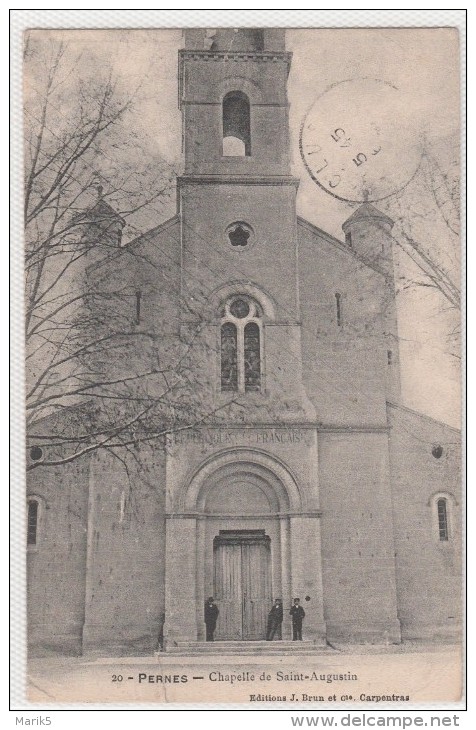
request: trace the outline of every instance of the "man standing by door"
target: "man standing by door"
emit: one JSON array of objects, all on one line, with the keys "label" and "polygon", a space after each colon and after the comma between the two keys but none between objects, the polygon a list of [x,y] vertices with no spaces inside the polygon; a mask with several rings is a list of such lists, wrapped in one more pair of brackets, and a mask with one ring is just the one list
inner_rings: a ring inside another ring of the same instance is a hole
[{"label": "man standing by door", "polygon": [[209,597],[205,604],[204,615],[204,619],[206,626],[206,641],[214,641],[214,634],[216,627],[217,619],[219,614],[219,610],[215,603],[213,597]]},{"label": "man standing by door", "polygon": [[290,614],[292,618],[293,637],[293,641],[300,640],[302,641],[302,622],[305,616],[304,610],[300,604],[300,598],[294,598],[293,605],[290,610]]},{"label": "man standing by door", "polygon": [[282,601],[279,599],[275,599],[275,602],[272,607],[268,615],[267,629],[266,640],[269,641],[273,640],[275,633],[278,632],[278,638],[281,638],[281,634],[280,630],[283,619],[283,612]]}]

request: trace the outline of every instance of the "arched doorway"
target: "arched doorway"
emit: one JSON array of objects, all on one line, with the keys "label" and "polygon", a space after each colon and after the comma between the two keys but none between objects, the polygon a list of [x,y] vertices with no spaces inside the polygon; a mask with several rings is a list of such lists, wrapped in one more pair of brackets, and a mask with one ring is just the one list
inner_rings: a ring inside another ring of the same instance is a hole
[{"label": "arched doorway", "polygon": [[287,594],[289,556],[284,556],[282,542],[288,529],[286,516],[289,510],[289,500],[283,487],[272,474],[253,463],[236,460],[217,469],[204,482],[198,498],[198,506],[203,516],[199,523],[200,555],[197,564],[197,577],[204,596],[213,595],[220,612],[214,639],[221,640],[252,641],[265,639],[267,615],[275,597],[282,597],[283,587]]},{"label": "arched doorway", "polygon": [[[166,612],[165,634],[166,646],[181,646],[191,642],[205,640],[204,605],[207,597],[214,596],[220,612],[215,635],[216,640],[252,641],[265,639],[267,615],[275,598],[281,598],[284,606],[291,606],[292,595],[309,596],[314,605],[307,619],[308,636],[322,636],[324,632],[322,614],[322,592],[318,512],[309,509],[293,475],[280,459],[261,450],[236,447],[210,455],[177,490],[168,492],[166,547]],[[290,620],[283,622],[283,639],[290,639]],[[309,570],[308,555],[313,555],[313,569]]]}]

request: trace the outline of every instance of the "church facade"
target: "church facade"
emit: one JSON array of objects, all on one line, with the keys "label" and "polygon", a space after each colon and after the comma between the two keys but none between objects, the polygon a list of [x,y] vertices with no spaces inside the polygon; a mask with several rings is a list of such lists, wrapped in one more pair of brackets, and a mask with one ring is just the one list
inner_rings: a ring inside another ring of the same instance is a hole
[{"label": "church facade", "polygon": [[[390,219],[370,203],[361,204],[343,224],[345,241],[333,237],[296,215],[297,180],[290,172],[286,83],[291,61],[282,30],[238,31],[230,47],[229,30],[219,31],[211,43],[204,29],[185,32],[185,48],[179,53],[179,98],[183,122],[184,172],[177,180],[177,216],[88,266],[87,287],[135,292],[135,314],[161,342],[194,335],[195,396],[206,405],[207,418],[189,428],[172,429],[163,440],[139,443],[141,456],[129,471],[103,449],[61,466],[46,466],[32,471],[28,486],[28,634],[32,653],[151,654],[163,632],[165,650],[205,640],[203,609],[206,598],[213,595],[220,611],[215,638],[230,641],[259,641],[265,638],[267,614],[277,596],[287,608],[297,596],[305,609],[304,638],[320,646],[328,641],[394,643],[407,639],[448,640],[459,637],[461,581],[461,481],[458,431],[401,405],[399,346]],[[30,458],[42,451],[31,435]],[[291,624],[284,618],[283,639],[291,638]]]}]

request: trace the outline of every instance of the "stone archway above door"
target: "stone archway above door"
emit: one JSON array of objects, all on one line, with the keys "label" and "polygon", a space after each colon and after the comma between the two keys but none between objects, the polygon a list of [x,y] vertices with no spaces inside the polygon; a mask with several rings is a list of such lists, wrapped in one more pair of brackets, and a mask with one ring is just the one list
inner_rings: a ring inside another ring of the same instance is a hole
[{"label": "stone archway above door", "polygon": [[206,492],[203,508],[204,514],[212,516],[223,514],[244,517],[251,515],[261,514],[261,515],[278,513],[280,508],[279,502],[273,489],[263,480],[256,475],[243,472],[231,476],[227,474],[215,481]]},{"label": "stone archway above door", "polygon": [[195,472],[187,485],[185,485],[178,497],[177,511],[185,513],[205,513],[208,492],[219,488],[219,483],[231,483],[253,484],[262,490],[272,507],[269,511],[284,513],[302,513],[306,508],[296,480],[289,469],[277,458],[259,450],[236,448],[217,453],[206,460]]},{"label": "stone archway above door", "polygon": [[[166,613],[165,634],[166,644],[204,640],[203,608],[206,597],[220,588],[220,599],[238,611],[238,619],[233,619],[224,630],[223,635],[240,634],[243,639],[255,639],[263,634],[263,618],[269,609],[272,597],[279,596],[288,605],[293,595],[310,596],[313,603],[313,610],[306,614],[306,633],[309,638],[321,641],[325,633],[323,616],[321,552],[318,512],[310,509],[291,470],[275,456],[258,449],[238,447],[217,452],[206,459],[184,481],[175,498],[172,491],[168,492],[170,509],[167,515],[166,532]],[[235,550],[220,547],[218,552],[213,550],[215,538],[225,531],[242,531]],[[264,530],[271,542],[263,541],[260,549],[249,548],[255,544],[243,539],[243,531]],[[257,503],[260,511],[246,513],[243,507],[247,501]],[[238,590],[227,593],[220,587],[232,579]],[[239,581],[232,578],[239,570]],[[231,503],[236,493],[236,504]]]}]

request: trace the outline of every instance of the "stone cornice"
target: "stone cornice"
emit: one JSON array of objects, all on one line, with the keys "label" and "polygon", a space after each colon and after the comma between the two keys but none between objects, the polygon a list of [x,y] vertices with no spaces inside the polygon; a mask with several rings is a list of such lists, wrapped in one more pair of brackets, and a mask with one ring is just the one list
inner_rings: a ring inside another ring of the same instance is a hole
[{"label": "stone cornice", "polygon": [[[253,102],[253,108],[262,107],[287,108],[291,107],[289,102]],[[193,105],[200,104],[200,106],[212,106],[221,108],[223,102],[219,101],[210,101],[182,100],[182,105]]]},{"label": "stone cornice", "polygon": [[214,513],[192,512],[165,512],[166,519],[237,519],[240,521],[245,520],[264,520],[284,519],[296,517],[303,518],[319,518],[323,515],[320,509],[309,511],[293,511],[270,513],[258,513],[239,515],[235,513]]},{"label": "stone cornice", "polygon": [[224,184],[247,185],[278,186],[292,186],[297,189],[300,183],[300,179],[292,176],[268,175],[249,175],[216,174],[212,175],[185,175],[177,177],[177,186],[179,189],[186,184]]},{"label": "stone cornice", "polygon": [[274,51],[238,51],[234,52],[224,51],[194,50],[187,50],[181,49],[179,53],[178,92],[178,98],[179,108],[181,108],[183,93],[183,66],[185,60],[192,60],[206,62],[246,62],[250,61],[264,63],[270,63],[285,62],[287,67],[287,75],[291,67],[292,53],[284,51],[280,52]]},{"label": "stone cornice", "polygon": [[346,425],[314,423],[307,421],[302,421],[284,422],[251,422],[245,423],[227,422],[203,425],[188,429],[189,431],[214,430],[256,430],[263,429],[286,430],[299,429],[316,431],[320,433],[387,433],[390,429],[389,425],[384,424],[356,425]]},{"label": "stone cornice", "polygon": [[206,50],[180,49],[179,52],[179,59],[190,59],[210,61],[261,61],[265,62],[270,61],[272,62],[285,61],[289,66],[292,59],[292,52],[286,51],[238,51]]}]

